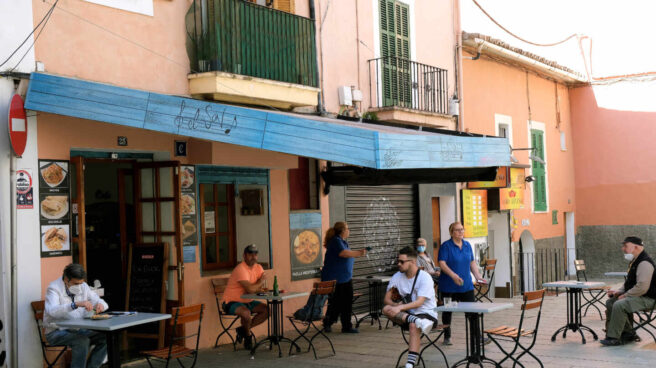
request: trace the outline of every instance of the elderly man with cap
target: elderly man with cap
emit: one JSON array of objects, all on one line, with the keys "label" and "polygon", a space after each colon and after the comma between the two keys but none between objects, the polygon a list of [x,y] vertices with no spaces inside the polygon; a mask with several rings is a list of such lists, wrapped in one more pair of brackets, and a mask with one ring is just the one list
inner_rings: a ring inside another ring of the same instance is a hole
[{"label": "elderly man with cap", "polygon": [[617,290],[609,290],[606,305],[607,309],[606,338],[600,341],[603,345],[610,346],[620,345],[626,342],[637,340],[637,336],[632,329],[632,313],[638,311],[651,308],[656,298],[656,275],[654,262],[644,250],[643,241],[637,237],[631,236],[624,239],[622,249],[625,259],[631,262],[629,266],[628,274],[622,287]]},{"label": "elderly man with cap", "polygon": [[243,261],[237,265],[231,274],[224,293],[222,306],[225,312],[229,314],[238,315],[241,319],[241,326],[237,328],[237,342],[244,341],[244,346],[247,350],[252,348],[251,329],[267,320],[268,316],[268,310],[265,304],[253,300],[240,298],[244,294],[259,292],[262,288],[265,277],[263,269],[261,265],[257,263],[258,250],[255,244],[250,244],[244,250],[243,257]]}]

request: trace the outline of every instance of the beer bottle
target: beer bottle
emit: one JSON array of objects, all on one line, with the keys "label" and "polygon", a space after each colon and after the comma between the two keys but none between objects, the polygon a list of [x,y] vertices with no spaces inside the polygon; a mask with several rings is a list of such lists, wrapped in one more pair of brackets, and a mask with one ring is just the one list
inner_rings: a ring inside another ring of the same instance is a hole
[{"label": "beer bottle", "polygon": [[277,276],[274,275],[273,290],[273,294],[274,296],[278,296],[279,294],[279,288],[277,280]]}]

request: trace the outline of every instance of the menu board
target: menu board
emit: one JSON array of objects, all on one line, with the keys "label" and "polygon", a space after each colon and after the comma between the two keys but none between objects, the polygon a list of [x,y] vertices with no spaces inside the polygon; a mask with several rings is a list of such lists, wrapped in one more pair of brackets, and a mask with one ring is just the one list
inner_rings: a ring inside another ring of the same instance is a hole
[{"label": "menu board", "polygon": [[183,246],[196,246],[198,243],[198,227],[196,207],[196,199],[195,166],[182,165],[181,168],[181,190],[180,201],[182,220],[182,236]]},{"label": "menu board", "polygon": [[70,190],[69,161],[51,160],[39,160],[39,197],[40,219],[40,237],[41,257],[67,256],[71,254],[71,250],[70,239],[71,235],[70,228]]},{"label": "menu board", "polygon": [[467,238],[476,237],[483,237],[488,235],[487,210],[487,190],[462,190],[463,223],[465,230],[464,236]]},{"label": "menu board", "polygon": [[155,243],[153,244],[137,244],[130,247],[128,275],[128,283],[126,299],[126,309],[130,311],[161,313],[165,295],[165,286],[168,263],[168,258],[164,255],[168,254],[168,247],[166,243]]}]

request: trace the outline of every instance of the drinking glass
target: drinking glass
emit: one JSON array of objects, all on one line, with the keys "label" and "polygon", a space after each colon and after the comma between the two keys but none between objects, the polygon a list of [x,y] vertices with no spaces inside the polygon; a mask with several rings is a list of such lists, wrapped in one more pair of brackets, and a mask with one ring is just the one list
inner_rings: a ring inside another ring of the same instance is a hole
[{"label": "drinking glass", "polygon": [[444,297],[444,305],[448,307],[449,306],[450,306],[452,302],[452,298],[450,297]]}]

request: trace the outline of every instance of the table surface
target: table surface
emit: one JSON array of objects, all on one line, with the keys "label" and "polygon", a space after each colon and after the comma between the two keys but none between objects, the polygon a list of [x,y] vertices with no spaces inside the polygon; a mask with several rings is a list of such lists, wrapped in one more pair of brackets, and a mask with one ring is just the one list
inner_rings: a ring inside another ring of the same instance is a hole
[{"label": "table surface", "polygon": [[605,286],[605,283],[601,282],[580,282],[571,280],[573,281],[559,281],[543,283],[543,287],[557,287],[568,288],[585,289],[596,288]]},{"label": "table surface", "polygon": [[56,322],[56,325],[61,328],[79,328],[102,331],[113,331],[137,325],[168,319],[172,317],[170,314],[146,313],[137,312],[136,314],[117,316],[112,316],[112,318],[102,320],[84,319],[75,319]]},{"label": "table surface", "polygon": [[388,282],[391,280],[392,276],[388,275],[371,275],[369,276],[362,276],[354,277],[353,280],[358,281],[364,281],[373,282],[371,281],[380,282]]},{"label": "table surface", "polygon": [[490,313],[512,308],[514,304],[510,303],[491,303],[469,302],[458,302],[457,305],[443,306],[438,306],[435,310],[438,312],[453,312],[476,313]]},{"label": "table surface", "polygon": [[603,275],[608,276],[622,276],[626,277],[628,274],[629,273],[625,271],[621,271],[619,272],[607,272]]},{"label": "table surface", "polygon": [[294,298],[305,296],[309,295],[309,292],[289,292],[281,293],[277,296],[274,296],[272,292],[268,292],[262,295],[254,294],[243,294],[241,297],[244,299],[255,299],[271,301],[277,300],[279,301]]}]

